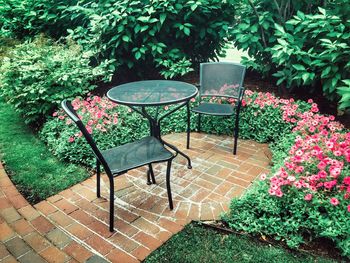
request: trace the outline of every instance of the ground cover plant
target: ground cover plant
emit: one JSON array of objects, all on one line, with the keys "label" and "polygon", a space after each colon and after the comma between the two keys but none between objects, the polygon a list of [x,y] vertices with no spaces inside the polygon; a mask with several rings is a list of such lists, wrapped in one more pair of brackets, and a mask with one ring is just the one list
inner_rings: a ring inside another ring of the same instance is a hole
[{"label": "ground cover plant", "polygon": [[71,164],[63,163],[57,160],[57,158],[48,153],[46,145],[40,140],[33,133],[23,122],[23,120],[19,114],[15,112],[13,107],[0,100],[0,156],[12,180],[16,185],[19,191],[33,204],[45,199],[50,196],[63,190],[83,180],[89,176],[88,172],[84,169]]},{"label": "ground cover plant", "polygon": [[224,221],[232,228],[250,233],[270,235],[279,240],[283,240],[291,247],[297,247],[304,243],[320,238],[326,238],[333,241],[345,257],[350,257],[350,234],[349,230],[350,208],[350,133],[339,123],[335,122],[333,116],[325,116],[318,113],[317,105],[310,100],[310,109],[305,111],[299,111],[299,106],[291,101],[281,105],[281,100],[273,96],[265,96],[269,98],[262,104],[264,108],[268,102],[282,109],[282,119],[287,123],[293,123],[292,133],[280,141],[276,141],[272,148],[274,165],[270,176],[262,175],[262,181],[258,183],[240,199],[234,199],[231,204],[230,213],[224,216]]},{"label": "ground cover plant", "polygon": [[[232,201],[231,212],[223,218],[231,228],[252,233],[267,234],[284,241],[293,249],[303,243],[322,237],[332,240],[345,256],[349,256],[349,230],[350,207],[349,190],[350,133],[340,124],[334,121],[334,117],[319,114],[318,106],[311,100],[305,102],[279,98],[269,93],[247,91],[243,103],[243,109],[241,114],[240,137],[261,142],[272,142],[271,146],[274,159],[273,173],[240,199]],[[94,96],[83,100],[78,98],[74,102],[75,107],[102,148],[116,145],[134,138],[142,137],[148,133],[148,123],[136,113],[122,106],[111,103],[105,98]],[[62,159],[80,163],[84,160],[86,165],[94,165],[93,158],[84,140],[62,112],[58,111],[44,126],[41,136],[47,143],[53,153]],[[228,119],[204,117],[202,121],[203,132],[221,134],[232,134],[232,119]],[[185,109],[164,120],[164,134],[173,131],[180,132],[186,130]],[[234,101],[225,101],[215,98],[208,98],[208,100],[224,103],[234,103]],[[192,129],[195,129],[196,117],[192,115]],[[172,109],[166,106],[162,110],[167,111]],[[192,106],[197,104],[194,99]],[[72,160],[70,156],[76,156]]]},{"label": "ground cover plant", "polygon": [[289,251],[280,247],[274,247],[268,244],[257,241],[247,237],[234,234],[221,233],[212,229],[209,229],[195,223],[186,226],[184,230],[174,236],[161,247],[148,256],[145,260],[146,263],[157,262],[220,262],[283,262],[287,263],[308,262],[334,262],[334,261],[319,257],[315,257],[305,253],[300,253]]}]

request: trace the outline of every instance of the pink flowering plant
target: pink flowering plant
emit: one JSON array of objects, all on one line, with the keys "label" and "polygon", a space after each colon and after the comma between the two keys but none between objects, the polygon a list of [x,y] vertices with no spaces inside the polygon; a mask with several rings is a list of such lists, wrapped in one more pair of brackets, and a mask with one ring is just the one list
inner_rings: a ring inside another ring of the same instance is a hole
[{"label": "pink flowering plant", "polygon": [[[318,113],[318,107],[312,100],[308,101],[309,106],[301,104],[297,102],[278,99],[272,95],[268,95],[271,99],[269,103],[273,107],[277,106],[281,111],[281,116],[284,122],[291,127],[289,134],[284,134],[281,139],[277,140],[271,144],[273,155],[273,165],[271,174],[262,176],[261,181],[256,183],[255,187],[240,199],[234,199],[231,204],[231,212],[223,217],[224,221],[233,228],[251,233],[267,234],[284,241],[291,247],[296,247],[303,243],[321,237],[331,239],[345,256],[350,257],[350,233],[349,229],[350,215],[350,132],[344,129],[342,125],[334,120],[334,116],[326,116]],[[259,98],[264,95],[258,95],[258,104],[255,100],[247,102],[261,105],[267,105]]]},{"label": "pink flowering plant", "polygon": [[[114,103],[104,97],[94,96],[90,95],[85,99],[77,98],[72,101],[72,105],[77,112],[80,118],[85,125],[88,132],[92,135],[98,146],[102,149],[113,147],[141,137],[146,135],[148,130],[147,124],[139,116],[128,108]],[[53,117],[45,124],[40,134],[42,139],[45,141],[52,152],[61,159],[74,163],[81,164],[91,167],[95,164],[94,157],[82,134],[73,122],[61,109],[53,113]]]}]

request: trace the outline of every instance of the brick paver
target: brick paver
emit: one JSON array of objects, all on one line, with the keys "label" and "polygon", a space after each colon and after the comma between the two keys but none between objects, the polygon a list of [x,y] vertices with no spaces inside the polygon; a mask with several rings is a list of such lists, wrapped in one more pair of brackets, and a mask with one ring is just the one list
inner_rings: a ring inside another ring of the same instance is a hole
[{"label": "brick paver", "polygon": [[0,163],[0,262],[140,262],[172,236],[182,230],[184,226],[192,220],[217,220],[222,212],[227,211],[231,198],[241,196],[251,184],[261,173],[268,172],[270,157],[267,145],[249,141],[239,141],[237,156],[232,155],[233,137],[191,133],[191,149],[185,149],[185,134],[173,134],[164,136],[165,140],[175,145],[191,157],[193,169],[188,169],[184,158],[180,156],[176,157],[172,166],[171,183],[174,205],[173,211],[169,211],[165,181],[166,163],[153,164],[157,185],[146,185],[146,166],[115,178],[115,231],[111,234],[108,229],[109,219],[109,184],[106,176],[102,174],[101,191],[102,198],[96,198],[96,180],[95,176],[39,203],[33,207],[26,202],[12,184]]}]

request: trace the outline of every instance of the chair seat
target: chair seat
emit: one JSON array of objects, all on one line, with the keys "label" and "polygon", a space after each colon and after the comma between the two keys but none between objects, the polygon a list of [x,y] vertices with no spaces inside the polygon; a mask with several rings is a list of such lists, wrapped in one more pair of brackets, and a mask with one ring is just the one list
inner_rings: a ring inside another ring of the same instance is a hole
[{"label": "chair seat", "polygon": [[192,109],[193,112],[210,115],[230,116],[234,114],[234,110],[232,106],[230,104],[226,104],[206,103],[201,103],[196,107]]},{"label": "chair seat", "polygon": [[173,155],[170,151],[166,149],[160,141],[154,137],[150,136],[142,139],[138,141],[129,143],[113,148],[106,150],[101,152],[107,163],[112,173],[115,174],[119,173],[151,163],[169,160]]}]

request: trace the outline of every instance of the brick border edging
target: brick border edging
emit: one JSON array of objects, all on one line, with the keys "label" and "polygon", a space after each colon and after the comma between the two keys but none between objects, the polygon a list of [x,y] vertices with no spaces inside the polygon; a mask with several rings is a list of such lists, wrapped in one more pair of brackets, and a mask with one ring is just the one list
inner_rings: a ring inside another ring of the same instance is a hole
[{"label": "brick border edging", "polygon": [[27,201],[18,190],[9,177],[3,165],[0,160],[0,256],[0,261],[5,260],[11,262],[23,261],[28,262],[85,262],[90,259],[98,258],[102,262],[107,262],[100,257],[95,251],[90,251],[70,237],[58,227],[53,225],[50,221]]}]

